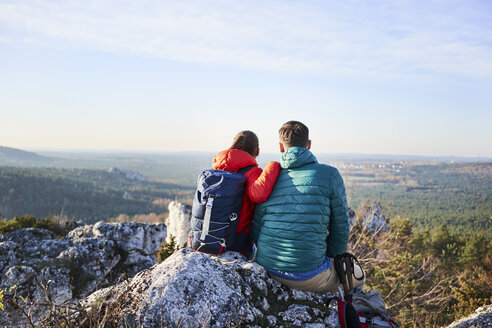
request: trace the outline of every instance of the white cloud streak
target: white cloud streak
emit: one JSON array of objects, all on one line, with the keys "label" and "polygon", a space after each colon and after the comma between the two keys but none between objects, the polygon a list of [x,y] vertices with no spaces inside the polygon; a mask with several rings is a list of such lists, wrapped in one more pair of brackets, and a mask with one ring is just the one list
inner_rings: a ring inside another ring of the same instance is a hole
[{"label": "white cloud streak", "polygon": [[433,1],[264,1],[211,0],[204,1],[109,1],[26,1],[0,2],[0,43],[6,44],[11,42],[88,48],[102,51],[117,52],[188,62],[222,64],[255,69],[327,76],[373,76],[399,77],[404,76],[430,76],[446,74],[468,77],[490,77],[492,73],[492,7],[485,2]]}]

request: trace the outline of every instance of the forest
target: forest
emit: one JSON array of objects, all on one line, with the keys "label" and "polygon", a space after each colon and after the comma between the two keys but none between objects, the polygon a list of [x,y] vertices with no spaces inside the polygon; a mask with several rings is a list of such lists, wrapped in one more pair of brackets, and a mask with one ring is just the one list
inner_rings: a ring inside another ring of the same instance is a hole
[{"label": "forest", "polygon": [[449,230],[445,224],[432,231],[427,230],[417,231],[408,219],[394,218],[390,222],[388,231],[380,231],[376,233],[365,226],[361,219],[353,226],[350,234],[349,251],[357,256],[366,273],[366,289],[380,291],[390,314],[402,327],[442,327],[471,314],[479,307],[492,303],[492,235],[483,231],[476,231],[466,236]]},{"label": "forest", "polygon": [[[42,155],[52,159],[51,167],[44,168],[34,167],[41,165],[36,156],[23,154],[22,159],[11,160],[9,165],[21,165],[25,167],[0,166],[0,212],[7,218],[27,214],[42,217],[62,214],[71,220],[107,220],[121,215],[132,216],[153,213],[166,213],[169,201],[177,198],[181,201],[191,203],[196,184],[196,178],[201,171],[210,167],[213,154],[200,153],[136,154],[97,154],[48,153]],[[321,154],[317,157],[320,162],[332,165],[339,169],[345,181],[349,205],[354,211],[376,202],[381,203],[386,216],[408,218],[416,230],[435,229],[443,224],[450,230],[466,235],[476,230],[492,231],[492,162],[438,161],[434,160],[395,158],[389,156],[378,158],[359,158]],[[126,172],[132,171],[141,173],[145,178],[144,182],[131,181],[121,176],[110,174],[107,169],[115,166]],[[261,167],[271,160],[279,160],[280,154],[263,154],[258,158]],[[25,157],[37,159],[30,162],[25,161]]]},{"label": "forest", "polygon": [[34,168],[0,167],[0,213],[7,218],[28,214],[40,218],[50,215],[56,215],[64,217],[68,220],[80,220],[91,222],[113,218],[121,214],[132,215],[166,212],[169,201],[181,195],[190,195],[191,187],[185,187],[177,184],[151,181],[137,181],[127,179],[124,175],[111,173],[106,170],[78,169]]},{"label": "forest", "polygon": [[343,166],[340,170],[345,179],[349,204],[354,209],[365,206],[371,202],[377,201],[381,203],[387,217],[400,217],[409,218],[415,229],[420,230],[428,228],[433,229],[445,224],[450,230],[465,234],[478,230],[491,231],[492,227],[492,163],[411,163],[399,163],[370,163],[361,168],[354,169],[354,165]]}]

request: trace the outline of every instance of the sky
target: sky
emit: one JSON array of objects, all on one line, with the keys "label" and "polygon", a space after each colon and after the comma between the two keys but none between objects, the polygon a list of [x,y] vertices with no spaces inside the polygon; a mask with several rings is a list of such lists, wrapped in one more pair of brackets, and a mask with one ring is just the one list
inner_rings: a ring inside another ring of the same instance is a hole
[{"label": "sky", "polygon": [[352,1],[234,0],[180,1],[90,1],[62,1],[0,0],[0,145],[31,150],[128,150],[157,152],[166,151],[218,151],[228,147],[237,131],[252,130],[259,135],[261,151],[274,152],[278,149],[278,130],[285,121],[298,120],[309,126],[313,152],[325,153],[406,154],[438,156],[492,157],[492,1]]}]

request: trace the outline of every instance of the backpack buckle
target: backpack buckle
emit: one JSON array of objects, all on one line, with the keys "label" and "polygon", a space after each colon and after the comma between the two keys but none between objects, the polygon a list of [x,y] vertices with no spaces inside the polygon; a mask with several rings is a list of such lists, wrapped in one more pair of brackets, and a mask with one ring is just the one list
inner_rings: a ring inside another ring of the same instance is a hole
[{"label": "backpack buckle", "polygon": [[210,208],[210,210],[213,206],[214,198],[210,197],[207,200],[206,204],[206,208]]}]

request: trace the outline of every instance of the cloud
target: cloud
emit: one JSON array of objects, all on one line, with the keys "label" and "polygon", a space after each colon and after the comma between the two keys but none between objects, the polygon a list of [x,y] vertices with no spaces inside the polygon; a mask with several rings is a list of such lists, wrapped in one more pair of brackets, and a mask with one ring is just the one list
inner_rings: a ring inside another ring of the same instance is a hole
[{"label": "cloud", "polygon": [[49,46],[74,46],[105,51],[126,53],[189,62],[208,63],[272,71],[293,72],[326,76],[404,76],[449,74],[470,77],[490,77],[492,73],[492,11],[487,3],[468,1],[465,5],[455,1],[370,1],[237,1],[214,0],[202,1],[111,1],[26,1],[0,2],[0,42],[39,43]]}]

